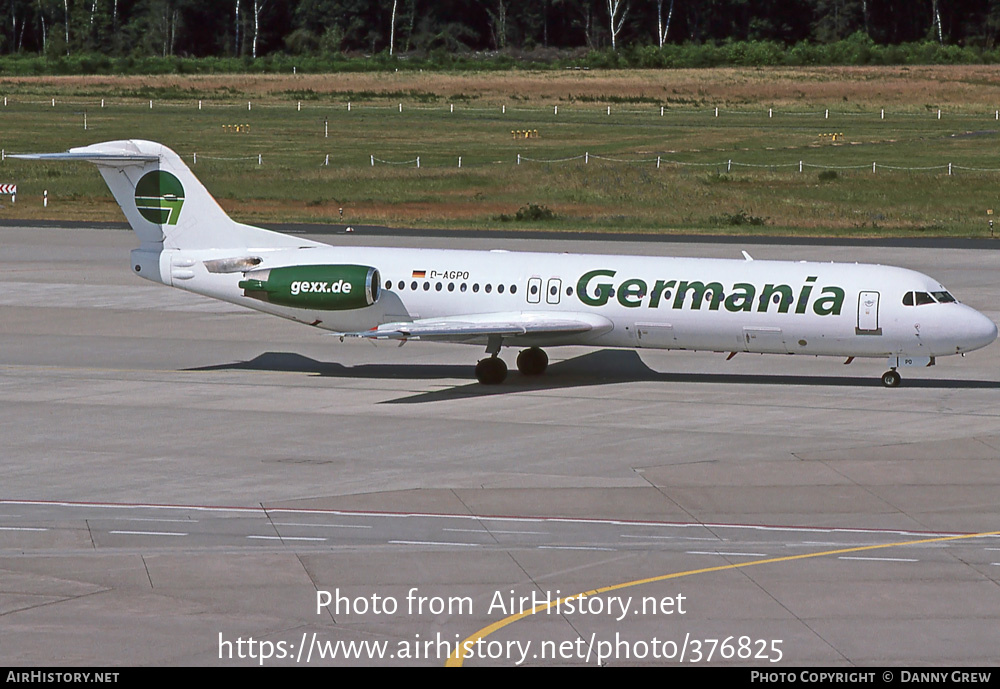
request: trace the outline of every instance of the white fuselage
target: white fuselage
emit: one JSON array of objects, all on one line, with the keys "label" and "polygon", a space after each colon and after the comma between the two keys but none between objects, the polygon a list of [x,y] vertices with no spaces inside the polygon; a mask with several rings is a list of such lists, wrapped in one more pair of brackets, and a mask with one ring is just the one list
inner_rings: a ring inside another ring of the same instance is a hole
[{"label": "white fuselage", "polygon": [[[133,251],[133,265],[149,266],[140,275],[180,288],[337,332],[365,331],[386,323],[497,313],[582,315],[608,324],[585,333],[519,337],[513,344],[545,346],[574,345],[826,355],[853,357],[933,357],[963,353],[985,346],[996,338],[996,324],[975,310],[957,302],[905,305],[906,293],[945,293],[945,287],[926,275],[906,269],[868,264],[859,264],[484,251],[320,246],[298,249],[227,250],[166,250],[158,253]],[[348,264],[375,267],[381,275],[379,300],[369,307],[341,311],[315,310],[273,305],[245,296],[238,286],[245,273],[209,273],[202,261],[243,256],[261,257],[259,268],[324,264]],[[486,337],[470,337],[462,341],[483,344]]]},{"label": "white fuselage", "polygon": [[893,388],[901,383],[895,367],[931,365],[938,356],[963,353],[989,345],[997,336],[997,325],[973,309],[956,302],[943,286],[926,275],[900,268],[859,264],[387,248],[340,248],[232,221],[177,154],[158,142],[133,139],[98,143],[59,153],[17,155],[25,159],[87,161],[96,164],[139,240],[140,248],[132,252],[132,270],[141,277],[354,337],[484,344],[490,357],[476,363],[476,379],[492,385],[503,381],[508,370],[497,354],[502,346],[527,346],[518,356],[518,369],[527,376],[543,373],[549,361],[541,346],[578,345],[888,358],[889,371],[882,375],[882,384]]}]

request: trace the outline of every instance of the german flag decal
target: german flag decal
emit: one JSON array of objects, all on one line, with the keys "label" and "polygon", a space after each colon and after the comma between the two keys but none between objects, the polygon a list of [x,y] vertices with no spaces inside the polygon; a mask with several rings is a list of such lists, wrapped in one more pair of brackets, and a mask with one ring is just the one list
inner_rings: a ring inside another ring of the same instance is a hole
[{"label": "german flag decal", "polygon": [[425,278],[426,276],[426,271],[424,270],[415,270],[413,271],[412,272],[412,278]]}]

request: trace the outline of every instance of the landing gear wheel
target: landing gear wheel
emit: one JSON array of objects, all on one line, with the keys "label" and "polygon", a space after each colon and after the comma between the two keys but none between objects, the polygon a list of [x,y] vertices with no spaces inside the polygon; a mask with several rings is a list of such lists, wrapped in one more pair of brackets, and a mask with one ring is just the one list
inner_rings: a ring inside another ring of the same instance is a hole
[{"label": "landing gear wheel", "polygon": [[540,375],[546,370],[548,363],[548,358],[544,350],[537,347],[533,347],[522,351],[517,356],[516,364],[519,371],[524,375],[529,376]]},{"label": "landing gear wheel", "polygon": [[901,377],[896,370],[891,370],[884,373],[881,378],[881,381],[884,386],[889,388],[898,387],[901,382]]},{"label": "landing gear wheel", "polygon": [[505,379],[507,374],[507,367],[504,361],[496,357],[490,357],[479,361],[476,366],[475,373],[478,380],[481,384],[488,385],[494,385],[502,383]]}]

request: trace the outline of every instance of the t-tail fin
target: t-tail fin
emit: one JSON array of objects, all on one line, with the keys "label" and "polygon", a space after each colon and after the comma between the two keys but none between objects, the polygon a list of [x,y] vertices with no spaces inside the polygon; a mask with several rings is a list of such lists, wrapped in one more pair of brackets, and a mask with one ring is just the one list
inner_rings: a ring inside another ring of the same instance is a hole
[{"label": "t-tail fin", "polygon": [[9,157],[39,160],[81,160],[95,163],[145,250],[170,249],[255,249],[304,247],[317,245],[311,241],[235,222],[230,218],[176,153],[162,144],[141,140],[119,140],[70,149],[66,153],[24,154]]}]

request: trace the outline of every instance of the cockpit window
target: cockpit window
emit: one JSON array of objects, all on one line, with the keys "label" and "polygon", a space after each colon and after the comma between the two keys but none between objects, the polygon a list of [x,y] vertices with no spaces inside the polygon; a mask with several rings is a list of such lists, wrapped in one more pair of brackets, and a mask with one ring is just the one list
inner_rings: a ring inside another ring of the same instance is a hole
[{"label": "cockpit window", "polygon": [[940,291],[938,292],[933,292],[932,294],[935,299],[940,303],[956,303],[957,301],[949,292],[945,291]]},{"label": "cockpit window", "polygon": [[[903,298],[903,304],[906,306],[916,306],[936,303],[934,298],[929,293],[923,292],[907,292]],[[944,295],[948,293],[940,293]],[[953,297],[950,301],[954,301]]]}]

